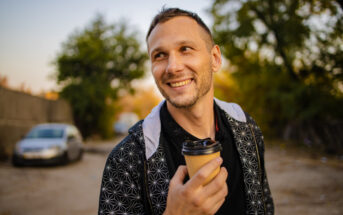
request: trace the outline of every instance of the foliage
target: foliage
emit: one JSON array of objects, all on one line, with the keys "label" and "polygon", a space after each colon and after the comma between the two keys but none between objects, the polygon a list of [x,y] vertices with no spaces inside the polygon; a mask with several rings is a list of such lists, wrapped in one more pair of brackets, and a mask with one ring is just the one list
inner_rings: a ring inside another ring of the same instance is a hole
[{"label": "foliage", "polygon": [[229,71],[224,69],[221,70],[221,71],[214,73],[214,96],[217,98],[228,101],[232,102],[239,103],[241,102],[239,98],[241,97],[241,92],[238,86],[236,81],[234,79],[233,75]]},{"label": "foliage", "polygon": [[140,48],[140,44],[137,39],[135,32],[130,32],[127,27],[123,22],[110,25],[105,22],[102,16],[98,15],[83,31],[74,33],[68,39],[63,45],[61,53],[59,53],[56,59],[56,63],[58,68],[57,81],[62,87],[61,95],[70,102],[73,110],[74,118],[76,124],[80,129],[83,136],[87,137],[94,134],[99,134],[103,137],[108,137],[111,133],[111,125],[113,121],[114,108],[113,103],[117,98],[118,91],[122,89],[131,90],[131,81],[144,75],[145,70],[144,66],[147,56]]},{"label": "foliage", "polygon": [[150,113],[153,108],[161,102],[162,98],[157,95],[156,92],[155,88],[151,86],[149,87],[144,86],[140,86],[140,87],[135,88],[135,94],[126,94],[120,97],[118,102],[118,106],[123,108],[121,108],[120,112],[133,112],[137,114],[140,119],[144,118]]},{"label": "foliage", "polygon": [[[237,100],[254,116],[268,134],[277,136],[288,135],[285,128],[293,124],[293,133],[304,131],[304,125],[325,124],[343,120],[343,92],[343,14],[342,9],[338,3],[334,1],[304,0],[297,1],[285,0],[247,0],[243,1],[233,0],[215,0],[210,10],[214,20],[213,29],[215,40],[221,46],[223,54],[229,61],[228,70],[232,72],[232,76],[239,86],[240,96]],[[294,127],[301,128],[295,131]]]}]

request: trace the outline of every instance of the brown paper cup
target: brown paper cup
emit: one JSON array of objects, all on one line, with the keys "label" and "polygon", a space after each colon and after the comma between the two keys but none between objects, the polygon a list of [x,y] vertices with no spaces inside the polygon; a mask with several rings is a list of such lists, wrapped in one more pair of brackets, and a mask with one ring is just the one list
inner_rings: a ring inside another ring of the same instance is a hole
[{"label": "brown paper cup", "polygon": [[[188,173],[190,178],[194,176],[199,169],[207,163],[215,158],[220,157],[220,152],[222,149],[221,144],[212,140],[209,138],[206,139],[194,141],[187,141],[183,143],[182,154],[184,155],[187,167]],[[219,172],[220,171],[220,167],[219,167],[215,170],[214,170],[211,174],[206,180],[204,184],[205,185],[211,181]]]},{"label": "brown paper cup", "polygon": [[[206,155],[187,155],[183,156],[185,157],[188,173],[190,178],[193,177],[198,170],[207,163],[215,158],[220,157],[220,152],[217,152],[212,154]],[[210,176],[208,176],[204,184],[205,185],[209,182],[219,173],[220,169],[220,167],[219,167],[213,171]]]}]

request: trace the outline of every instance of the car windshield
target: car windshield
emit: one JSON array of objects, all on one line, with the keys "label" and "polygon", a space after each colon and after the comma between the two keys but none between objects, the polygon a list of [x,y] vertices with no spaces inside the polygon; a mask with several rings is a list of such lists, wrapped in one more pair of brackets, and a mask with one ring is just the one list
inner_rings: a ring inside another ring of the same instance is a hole
[{"label": "car windshield", "polygon": [[62,138],[63,136],[63,129],[55,128],[36,128],[29,132],[29,134],[25,137],[28,138]]}]

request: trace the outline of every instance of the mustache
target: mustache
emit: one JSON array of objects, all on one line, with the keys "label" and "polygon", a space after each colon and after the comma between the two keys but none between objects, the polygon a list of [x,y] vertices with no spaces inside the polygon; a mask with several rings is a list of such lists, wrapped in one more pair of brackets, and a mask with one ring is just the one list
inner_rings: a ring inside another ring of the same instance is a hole
[{"label": "mustache", "polygon": [[175,80],[187,78],[191,78],[193,79],[195,78],[194,74],[190,72],[185,72],[187,73],[176,73],[178,74],[172,73],[165,73],[162,78],[162,82],[165,83],[171,80]]}]

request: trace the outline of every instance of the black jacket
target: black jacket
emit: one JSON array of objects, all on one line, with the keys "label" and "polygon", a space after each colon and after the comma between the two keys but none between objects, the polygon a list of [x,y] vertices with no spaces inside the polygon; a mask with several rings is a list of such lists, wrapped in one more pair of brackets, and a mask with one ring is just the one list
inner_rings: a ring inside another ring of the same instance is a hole
[{"label": "black jacket", "polygon": [[[169,180],[173,177],[169,175],[163,146],[159,142],[160,128],[161,128],[159,116],[160,105],[155,107],[151,114],[131,128],[128,136],[115,147],[108,157],[103,174],[99,203],[99,214],[162,214],[165,210],[169,184]],[[216,99],[216,103],[226,112],[227,119],[231,127],[237,149],[239,154],[242,167],[245,188],[246,204],[246,214],[274,214],[274,205],[270,191],[264,164],[264,146],[263,137],[261,131],[252,118],[247,114],[236,104],[223,102]]]}]

